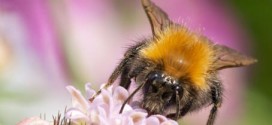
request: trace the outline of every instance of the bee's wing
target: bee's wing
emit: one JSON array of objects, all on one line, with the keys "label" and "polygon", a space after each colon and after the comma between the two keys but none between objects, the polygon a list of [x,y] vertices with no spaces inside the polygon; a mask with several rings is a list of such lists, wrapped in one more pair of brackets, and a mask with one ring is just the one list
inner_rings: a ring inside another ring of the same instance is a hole
[{"label": "bee's wing", "polygon": [[233,49],[230,48],[222,45],[214,45],[215,59],[215,63],[214,61],[213,68],[214,70],[218,70],[226,68],[235,67],[246,66],[257,62],[257,60],[253,58],[242,54]]},{"label": "bee's wing", "polygon": [[151,25],[153,36],[157,36],[162,30],[163,32],[163,29],[169,26],[172,22],[168,17],[168,16],[162,9],[157,6],[152,2],[149,0],[141,0],[142,2],[143,7],[146,13],[151,24]]}]

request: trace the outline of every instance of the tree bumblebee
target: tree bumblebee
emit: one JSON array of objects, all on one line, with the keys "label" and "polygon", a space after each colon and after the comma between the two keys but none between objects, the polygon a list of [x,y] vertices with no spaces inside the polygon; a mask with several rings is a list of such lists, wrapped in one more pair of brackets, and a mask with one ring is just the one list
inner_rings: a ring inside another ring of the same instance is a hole
[{"label": "tree bumblebee", "polygon": [[[139,91],[143,91],[143,99],[141,103],[142,108],[146,109],[149,114],[161,114],[176,120],[180,118],[188,113],[209,105],[213,105],[208,118],[207,125],[213,125],[214,123],[217,112],[222,102],[222,86],[221,82],[218,78],[218,70],[233,67],[246,66],[254,63],[258,60],[244,55],[230,48],[223,45],[218,45],[214,43],[205,36],[193,32],[181,25],[177,24],[170,20],[165,12],[149,0],[140,0],[150,22],[153,35],[153,37],[144,40],[129,48],[124,55],[122,60],[112,73],[105,87],[107,87],[112,84],[120,75],[120,85],[127,89],[130,87],[131,79],[134,79],[139,86],[134,90],[124,103],[119,113],[121,113],[126,103]],[[91,101],[95,96],[89,100]],[[100,90],[96,93],[99,94]]]}]

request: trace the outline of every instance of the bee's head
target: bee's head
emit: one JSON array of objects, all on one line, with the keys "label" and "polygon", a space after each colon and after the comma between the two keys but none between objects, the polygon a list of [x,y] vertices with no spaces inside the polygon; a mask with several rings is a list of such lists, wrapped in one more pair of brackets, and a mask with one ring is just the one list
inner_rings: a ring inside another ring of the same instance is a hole
[{"label": "bee's head", "polygon": [[165,110],[164,109],[168,107],[172,104],[177,104],[176,101],[178,101],[176,97],[177,96],[182,97],[183,92],[183,88],[182,87],[176,79],[160,71],[154,71],[150,73],[149,73],[146,78],[146,83],[143,90],[144,92],[144,96],[143,105],[142,103],[143,108],[147,109],[148,111],[149,112],[153,114],[161,113]]}]

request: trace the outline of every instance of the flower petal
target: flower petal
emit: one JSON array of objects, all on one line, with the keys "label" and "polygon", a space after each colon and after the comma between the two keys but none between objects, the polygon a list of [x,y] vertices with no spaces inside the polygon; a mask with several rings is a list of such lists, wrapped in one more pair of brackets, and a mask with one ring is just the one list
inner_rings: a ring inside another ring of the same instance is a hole
[{"label": "flower petal", "polygon": [[113,123],[115,125],[121,125],[122,123],[122,119],[119,117],[115,117],[111,123]]},{"label": "flower petal", "polygon": [[92,96],[97,92],[93,90],[91,86],[91,83],[87,83],[85,84],[86,98],[88,99],[92,97]]},{"label": "flower petal", "polygon": [[81,120],[85,121],[89,121],[87,116],[85,115],[87,114],[85,114],[79,110],[75,108],[71,108],[66,112],[65,116],[67,119],[71,119],[73,121],[83,121]]},{"label": "flower petal", "polygon": [[113,125],[109,123],[111,121],[107,121],[109,120],[104,117],[99,115],[99,125]]},{"label": "flower petal", "polygon": [[95,125],[99,124],[99,114],[97,110],[90,110],[90,119],[91,123]]},{"label": "flower petal", "polygon": [[139,124],[143,123],[147,115],[147,113],[141,112],[134,112],[129,116],[131,117],[134,124]]},{"label": "flower petal", "polygon": [[108,114],[105,109],[101,107],[97,107],[99,115],[100,116],[105,117],[103,118],[107,118],[107,114]]},{"label": "flower petal", "polygon": [[133,118],[127,117],[123,117],[122,125],[134,125],[132,119]]},{"label": "flower petal", "polygon": [[163,122],[168,120],[165,116],[159,115],[154,115],[152,116],[157,117],[160,123],[164,123]]},{"label": "flower petal", "polygon": [[110,92],[106,90],[102,90],[100,95],[101,95],[103,100],[105,104],[109,105],[112,104],[111,99],[112,101],[112,96]]},{"label": "flower petal", "polygon": [[46,121],[39,118],[39,117],[36,116],[34,117],[27,118],[17,124],[18,125],[50,125],[50,123]]},{"label": "flower petal", "polygon": [[67,120],[68,118],[71,122],[72,123],[76,125],[87,124],[91,123],[90,122],[89,118],[84,114],[82,112],[78,111],[74,111],[70,112],[67,112],[65,117],[66,117]]},{"label": "flower petal", "polygon": [[86,111],[88,108],[88,103],[86,99],[82,96],[81,92],[72,86],[67,86],[66,89],[68,90],[72,97],[72,106],[78,108],[82,111]]},{"label": "flower petal", "polygon": [[179,124],[175,121],[173,120],[169,120],[168,121],[164,121],[164,122],[160,124],[162,125],[177,125]]},{"label": "flower petal", "polygon": [[149,117],[148,117],[146,121],[146,125],[159,125],[160,123],[157,117],[151,116]]},{"label": "flower petal", "polygon": [[124,88],[120,86],[118,86],[114,89],[113,96],[114,100],[119,102],[123,102],[128,98],[129,92]]}]

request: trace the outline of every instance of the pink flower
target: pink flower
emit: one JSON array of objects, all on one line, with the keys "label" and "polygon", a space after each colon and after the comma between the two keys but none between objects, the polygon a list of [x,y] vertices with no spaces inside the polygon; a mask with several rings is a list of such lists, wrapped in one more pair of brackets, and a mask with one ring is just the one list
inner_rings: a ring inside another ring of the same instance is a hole
[{"label": "pink flower", "polygon": [[[144,109],[136,108],[137,106],[134,107],[128,104],[126,104],[122,113],[120,114],[119,112],[122,105],[129,95],[128,91],[122,87],[119,86],[115,88],[111,87],[107,89],[103,89],[100,95],[98,95],[91,103],[88,99],[96,92],[90,88],[90,84],[85,84],[86,94],[86,98],[82,96],[81,92],[72,86],[67,86],[67,88],[70,93],[72,97],[72,106],[65,115],[66,119],[71,119],[72,124],[103,125],[177,125],[179,124],[175,121],[168,119],[164,116],[160,115],[152,115],[148,117],[147,113]],[[133,101],[129,104],[135,104]]]}]

